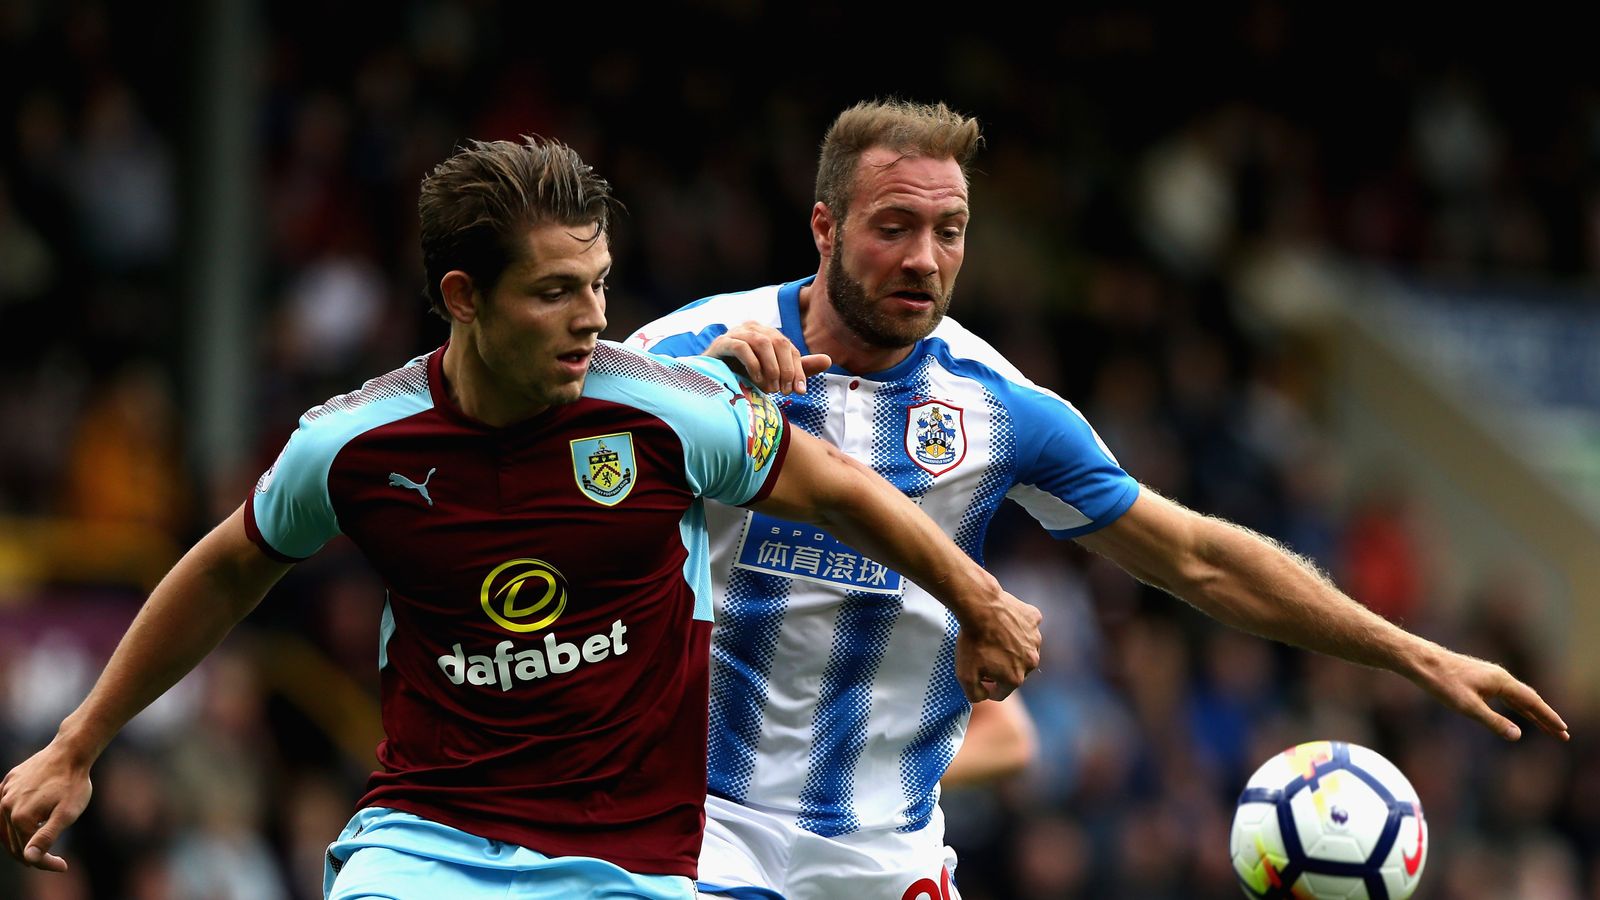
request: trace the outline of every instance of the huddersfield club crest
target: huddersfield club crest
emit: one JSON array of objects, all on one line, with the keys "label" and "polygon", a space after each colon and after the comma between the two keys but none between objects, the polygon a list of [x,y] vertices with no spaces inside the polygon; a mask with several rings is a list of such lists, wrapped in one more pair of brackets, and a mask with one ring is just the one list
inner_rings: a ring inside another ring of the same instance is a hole
[{"label": "huddersfield club crest", "polygon": [[905,435],[906,450],[913,462],[932,475],[939,476],[957,466],[964,458],[967,447],[964,426],[964,409],[936,399],[908,407],[908,420]]},{"label": "huddersfield club crest", "polygon": [[631,432],[612,434],[570,441],[575,479],[584,495],[595,502],[605,506],[614,506],[623,500],[631,491],[636,479],[636,466]]}]

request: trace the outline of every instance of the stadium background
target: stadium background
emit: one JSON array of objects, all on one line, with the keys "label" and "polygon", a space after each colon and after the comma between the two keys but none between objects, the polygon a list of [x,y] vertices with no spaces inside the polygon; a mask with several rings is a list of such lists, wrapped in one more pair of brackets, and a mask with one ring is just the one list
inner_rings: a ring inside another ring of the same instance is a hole
[{"label": "stadium background", "polygon": [[[1474,20],[1460,11],[1303,9],[1267,2],[1172,14],[1096,5],[1040,14],[699,2],[637,18],[485,0],[416,0],[392,4],[5,0],[0,13],[0,322],[8,339],[0,376],[0,753],[7,767],[41,744],[82,695],[145,592],[178,552],[243,498],[303,409],[438,343],[445,328],[424,314],[415,241],[416,182],[460,140],[537,132],[567,140],[615,184],[631,213],[617,225],[609,338],[697,296],[805,276],[816,264],[806,230],[815,148],[830,118],[854,100],[889,94],[947,102],[982,119],[988,139],[974,175],[974,226],[953,313],[1080,407],[1133,474],[1172,496],[1262,530],[1317,560],[1361,601],[1455,647],[1497,659],[1540,688],[1574,726],[1570,747],[1535,733],[1508,747],[1399,680],[1233,634],[1010,515],[992,532],[990,566],[1013,591],[1046,609],[1047,658],[1024,692],[1042,733],[1039,765],[998,787],[946,795],[967,898],[1217,898],[1237,896],[1225,850],[1233,797],[1256,762],[1285,745],[1321,736],[1359,740],[1395,758],[1421,791],[1434,839],[1421,896],[1467,900],[1600,898],[1600,751],[1595,701],[1598,377],[1592,355],[1600,258],[1600,93],[1587,59],[1593,21]],[[74,871],[60,878],[0,865],[0,898],[298,898],[315,896],[324,845],[347,818],[374,744],[375,634],[382,591],[351,547],[336,545],[294,571],[200,672],[138,720],[99,763],[94,804],[64,845]]]}]

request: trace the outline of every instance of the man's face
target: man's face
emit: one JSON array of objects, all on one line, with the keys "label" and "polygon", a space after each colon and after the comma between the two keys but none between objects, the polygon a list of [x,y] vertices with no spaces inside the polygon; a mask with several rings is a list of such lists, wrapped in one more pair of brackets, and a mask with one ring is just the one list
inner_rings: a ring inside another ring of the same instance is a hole
[{"label": "man's face", "polygon": [[598,334],[606,327],[604,283],[612,264],[606,237],[595,238],[594,225],[540,224],[528,231],[520,258],[507,267],[496,285],[479,306],[477,321],[479,351],[486,367],[495,377],[501,389],[537,410],[579,399]]},{"label": "man's face", "polygon": [[966,181],[957,162],[951,158],[903,157],[888,148],[873,147],[861,155],[852,198],[844,221],[836,221],[833,248],[825,273],[828,295],[838,315],[853,332],[870,345],[885,348],[907,347],[931,333],[947,311],[964,253],[964,237],[969,216]]}]

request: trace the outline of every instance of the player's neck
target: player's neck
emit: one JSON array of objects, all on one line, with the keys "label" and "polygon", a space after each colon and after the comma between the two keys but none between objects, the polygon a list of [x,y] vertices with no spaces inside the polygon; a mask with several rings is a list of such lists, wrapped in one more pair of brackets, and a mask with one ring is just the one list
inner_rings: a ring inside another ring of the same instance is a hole
[{"label": "player's neck", "polygon": [[799,300],[803,336],[809,353],[828,353],[836,367],[852,373],[873,373],[888,370],[906,359],[915,345],[885,348],[864,342],[838,314],[827,292],[824,275],[820,271],[817,278],[800,289]]},{"label": "player's neck", "polygon": [[485,364],[471,336],[453,331],[442,362],[448,395],[463,414],[492,427],[505,427],[533,417],[548,409],[548,405],[539,405],[515,394]]}]

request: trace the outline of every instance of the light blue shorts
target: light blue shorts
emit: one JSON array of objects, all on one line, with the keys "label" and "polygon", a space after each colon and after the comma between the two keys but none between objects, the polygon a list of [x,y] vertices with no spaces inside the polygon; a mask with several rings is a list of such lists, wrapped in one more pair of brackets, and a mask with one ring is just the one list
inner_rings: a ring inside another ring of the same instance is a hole
[{"label": "light blue shorts", "polygon": [[486,839],[402,811],[378,807],[359,810],[329,849],[324,868],[323,894],[327,900],[491,900],[568,900],[575,897],[602,900],[690,900],[696,897],[693,881],[683,876],[634,874],[606,861],[584,857],[549,857],[528,848]]}]

